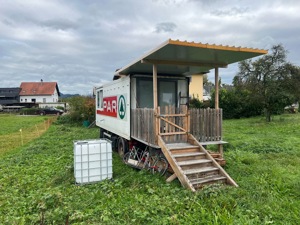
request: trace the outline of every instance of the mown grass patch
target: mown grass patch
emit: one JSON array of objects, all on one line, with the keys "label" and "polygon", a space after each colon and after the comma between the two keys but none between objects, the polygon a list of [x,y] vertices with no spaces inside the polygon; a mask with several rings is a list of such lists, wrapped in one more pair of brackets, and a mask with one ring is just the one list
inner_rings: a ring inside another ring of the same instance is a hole
[{"label": "mown grass patch", "polygon": [[22,129],[34,126],[36,124],[43,122],[49,118],[48,116],[27,116],[11,114],[0,114],[0,135],[6,135],[12,133],[18,132],[21,128]]},{"label": "mown grass patch", "polygon": [[228,149],[237,149],[241,150],[254,152],[259,153],[276,153],[287,152],[291,153],[293,152],[299,154],[300,152],[300,138],[298,138],[300,135],[300,114],[285,114],[283,115],[274,117],[273,122],[267,123],[265,122],[264,118],[260,117],[246,119],[234,120],[225,120],[223,123],[223,128],[224,140],[229,141]]},{"label": "mown grass patch", "polygon": [[[218,224],[299,224],[300,193],[299,148],[288,145],[289,150],[284,152],[249,151],[245,148],[239,148],[243,143],[240,137],[246,134],[245,141],[249,142],[259,137],[261,130],[267,132],[269,125],[262,122],[258,125],[247,119],[224,122],[225,137],[230,139],[230,144],[225,149],[227,164],[225,168],[241,187],[237,188],[214,185],[207,187],[196,194],[182,188],[177,180],[167,185],[165,178],[152,175],[144,171],[139,171],[124,165],[117,154],[113,154],[113,179],[91,184],[79,186],[74,184],[73,165],[73,140],[93,139],[98,137],[98,129],[88,129],[80,127],[63,125],[52,125],[45,134],[17,151],[0,158],[0,224],[63,224],[67,221],[71,224]],[[282,125],[280,120],[272,125],[272,129]],[[263,139],[258,138],[256,142],[263,146]],[[241,132],[235,132],[231,127],[239,128]],[[279,137],[275,135],[273,141],[277,141]],[[245,123],[249,125],[242,129]],[[258,129],[252,129],[254,125]]]},{"label": "mown grass patch", "polygon": [[29,116],[24,116],[5,114],[1,114],[0,117],[0,155],[6,154],[12,150],[25,144],[32,140],[37,138],[41,135],[48,129],[52,122],[57,117],[51,117]]}]

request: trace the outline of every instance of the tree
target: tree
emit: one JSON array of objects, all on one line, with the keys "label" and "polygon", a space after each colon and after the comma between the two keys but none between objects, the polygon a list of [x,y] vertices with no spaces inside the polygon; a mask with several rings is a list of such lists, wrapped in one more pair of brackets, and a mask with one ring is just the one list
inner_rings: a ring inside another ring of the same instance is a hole
[{"label": "tree", "polygon": [[290,74],[290,80],[284,85],[286,85],[286,89],[290,91],[293,95],[295,99],[295,102],[299,102],[300,100],[300,67],[292,65],[293,64],[288,63],[286,66],[287,70]]},{"label": "tree", "polygon": [[91,97],[87,96],[76,96],[66,99],[70,106],[70,112],[69,114],[73,122],[81,122],[85,120],[90,120],[88,121],[93,122],[95,118],[95,99]]},{"label": "tree", "polygon": [[286,56],[287,52],[281,44],[272,47],[271,52],[255,61],[250,60],[246,60],[239,63],[239,70],[238,74],[234,79],[234,85],[238,88],[243,88],[247,90],[251,93],[251,97],[250,101],[259,102],[263,106],[267,122],[271,121],[271,116],[279,112],[283,111],[284,107],[293,103],[296,100],[294,92],[297,90],[295,85],[292,85],[292,79],[300,78],[294,74],[297,72],[299,73],[299,68],[286,61]]},{"label": "tree", "polygon": [[[219,104],[221,109],[222,107],[223,111],[223,116],[225,119],[240,118],[261,115],[262,109],[261,105],[257,102],[255,101],[251,101],[251,95],[249,91],[245,89],[233,87],[234,88],[227,89],[222,87],[220,90],[219,95]],[[215,92],[212,93],[211,107],[214,107]]]}]

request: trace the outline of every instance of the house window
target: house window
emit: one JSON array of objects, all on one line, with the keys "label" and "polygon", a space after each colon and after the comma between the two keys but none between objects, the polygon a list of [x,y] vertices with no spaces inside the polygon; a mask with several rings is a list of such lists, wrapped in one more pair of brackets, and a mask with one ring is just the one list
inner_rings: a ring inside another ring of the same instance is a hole
[{"label": "house window", "polygon": [[25,99],[25,102],[27,102],[27,99]]},{"label": "house window", "polygon": [[[177,100],[177,81],[174,80],[158,79],[158,105],[161,106],[166,106],[171,105],[176,106]],[[153,83],[152,79],[148,79],[140,78],[142,79],[137,79],[137,108],[153,108]]]},{"label": "house window", "polygon": [[176,101],[177,95],[176,97],[177,89],[177,85],[176,81],[171,81],[163,80],[158,82],[158,90],[159,94],[158,99],[159,106],[166,106],[171,105],[176,106]]},{"label": "house window", "polygon": [[97,108],[98,108],[102,109],[103,107],[103,90],[101,90],[97,92]]},{"label": "house window", "polygon": [[137,108],[153,108],[153,81],[149,79],[138,79],[137,82]]},{"label": "house window", "polygon": [[46,98],[43,98],[43,103],[46,103]]},{"label": "house window", "polygon": [[31,102],[35,103],[36,101],[36,99],[31,99]]}]

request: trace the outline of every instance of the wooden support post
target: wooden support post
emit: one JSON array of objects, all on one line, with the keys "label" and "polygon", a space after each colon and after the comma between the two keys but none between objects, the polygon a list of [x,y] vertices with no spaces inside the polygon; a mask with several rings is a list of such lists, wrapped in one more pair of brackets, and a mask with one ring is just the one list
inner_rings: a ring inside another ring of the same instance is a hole
[{"label": "wooden support post", "polygon": [[157,83],[157,67],[154,63],[153,65],[153,105],[155,117],[155,142],[158,143],[158,136],[160,127],[159,126],[158,103],[157,86],[158,86]]},{"label": "wooden support post", "polygon": [[218,146],[218,150],[222,159],[224,159],[223,146],[223,144],[219,144]]},{"label": "wooden support post", "polygon": [[[220,133],[218,132],[219,126],[219,69],[217,66],[215,69],[215,109],[217,117],[215,126],[216,134]],[[223,159],[223,147],[222,145],[218,145],[218,150],[220,154],[222,157]],[[217,137],[218,139],[220,138],[218,137]]]},{"label": "wooden support post", "polygon": [[171,182],[178,177],[177,176],[175,173],[173,174],[169,177],[167,178],[166,182],[170,183]]},{"label": "wooden support post", "polygon": [[215,109],[219,109],[219,69],[217,66],[215,69]]},{"label": "wooden support post", "polygon": [[153,106],[155,111],[157,110],[158,104],[157,86],[157,67],[154,63],[153,65]]}]

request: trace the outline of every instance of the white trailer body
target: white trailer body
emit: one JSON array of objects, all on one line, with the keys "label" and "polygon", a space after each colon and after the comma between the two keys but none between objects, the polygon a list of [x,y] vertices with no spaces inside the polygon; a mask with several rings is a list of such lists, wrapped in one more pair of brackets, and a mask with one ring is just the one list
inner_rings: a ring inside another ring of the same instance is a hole
[{"label": "white trailer body", "polygon": [[99,127],[128,140],[130,139],[130,76],[126,76],[114,81],[104,85],[96,89],[96,125]]},{"label": "white trailer body", "polygon": [[[132,127],[131,126],[131,109],[142,108],[153,108],[153,82],[152,77],[148,75],[137,74],[135,75],[125,76],[96,88],[96,124],[100,129],[104,130],[105,134],[110,136],[102,136],[103,137],[107,137],[111,139],[111,136],[117,137],[121,137],[127,140],[131,140]],[[159,97],[158,95],[159,106],[172,105],[177,106],[187,104],[188,100],[188,92],[189,78],[182,76],[158,76],[158,89]],[[146,140],[137,140],[146,142]]]}]

